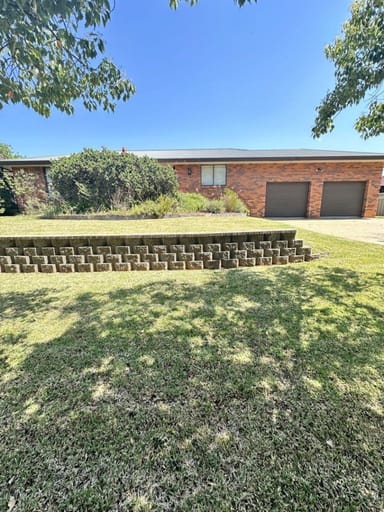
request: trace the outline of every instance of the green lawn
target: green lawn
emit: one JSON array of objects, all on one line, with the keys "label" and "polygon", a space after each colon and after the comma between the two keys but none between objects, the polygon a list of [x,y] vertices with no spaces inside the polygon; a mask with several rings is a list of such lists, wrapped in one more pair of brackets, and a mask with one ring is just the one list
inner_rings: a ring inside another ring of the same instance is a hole
[{"label": "green lawn", "polygon": [[23,235],[73,234],[116,234],[165,232],[172,233],[193,232],[228,231],[248,231],[252,230],[278,228],[282,223],[264,219],[242,216],[228,216],[218,217],[214,215],[201,216],[144,220],[120,220],[116,221],[104,220],[55,220],[43,219],[33,216],[0,217],[0,236]]},{"label": "green lawn", "polygon": [[[0,274],[0,510],[6,511],[15,503],[14,512],[56,511],[220,511],[383,511],[384,385],[384,248],[303,232],[299,234],[318,251],[330,253],[328,257],[308,264],[219,271],[149,272],[96,274],[18,275]],[[236,219],[201,218],[135,222],[127,232],[168,231],[210,231],[270,228],[272,222],[246,218]],[[21,218],[0,221],[1,234],[52,233],[53,222],[25,219]],[[60,233],[72,225],[71,232],[124,232],[132,222],[87,222],[86,228],[70,221],[56,222]]]}]

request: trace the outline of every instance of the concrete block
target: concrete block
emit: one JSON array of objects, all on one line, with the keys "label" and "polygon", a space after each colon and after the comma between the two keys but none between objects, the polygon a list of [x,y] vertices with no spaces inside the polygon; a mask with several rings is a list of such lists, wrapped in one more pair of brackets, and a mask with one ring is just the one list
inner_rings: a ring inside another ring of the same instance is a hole
[{"label": "concrete block", "polygon": [[186,264],[186,269],[189,270],[202,270],[204,267],[204,262],[200,260],[201,261],[187,261]]},{"label": "concrete block", "polygon": [[192,253],[179,253],[177,254],[177,258],[179,261],[183,261],[188,262],[192,261],[195,259],[195,255],[192,251]]},{"label": "concrete block", "polygon": [[213,252],[213,259],[216,260],[226,260],[230,259],[230,252],[228,251],[220,251],[216,252]]},{"label": "concrete block", "polygon": [[114,266],[114,270],[119,272],[126,271],[130,271],[131,269],[131,264],[127,262],[122,262],[124,263],[118,262],[116,263],[114,263],[113,268]]},{"label": "concrete block", "polygon": [[75,272],[75,265],[73,264],[59,264],[59,272],[64,273],[71,273]]},{"label": "concrete block", "polygon": [[273,248],[280,248],[278,249],[287,248],[288,246],[288,241],[286,240],[277,240],[273,242]]},{"label": "concrete block", "polygon": [[60,247],[59,250],[60,255],[68,256],[73,255],[74,255],[74,248],[72,247]]},{"label": "concrete block", "polygon": [[297,263],[304,262],[304,255],[290,255],[289,258],[289,262],[292,263]]},{"label": "concrete block", "polygon": [[150,263],[148,262],[132,262],[131,266],[132,270],[137,271],[149,271],[150,269]]},{"label": "concrete block", "polygon": [[57,255],[55,256],[50,256],[49,259],[50,263],[53,264],[57,265],[66,264],[66,256],[62,255]]},{"label": "concrete block", "polygon": [[140,261],[140,255],[138,254],[124,254],[123,257],[123,262],[130,263],[136,263]]},{"label": "concrete block", "polygon": [[94,265],[91,263],[81,263],[77,264],[77,271],[80,272],[93,272],[94,270]]},{"label": "concrete block", "polygon": [[236,250],[231,252],[231,257],[233,258],[242,259],[247,258],[247,250]]},{"label": "concrete block", "polygon": [[241,242],[240,247],[240,249],[249,251],[250,250],[254,250],[255,248],[255,242]]},{"label": "concrete block", "polygon": [[23,265],[27,264],[30,264],[30,257],[28,256],[14,256],[14,258],[13,259],[15,264]]},{"label": "concrete block", "polygon": [[304,241],[300,239],[297,239],[293,241],[293,247],[299,248],[303,247],[304,243]]},{"label": "concrete block", "polygon": [[112,253],[111,246],[98,246],[96,249],[97,254],[100,255],[105,255],[110,254]]},{"label": "concrete block", "polygon": [[260,241],[259,244],[259,248],[262,249],[268,249],[272,248],[272,244],[271,241]]},{"label": "concrete block", "polygon": [[87,263],[92,264],[94,265],[103,263],[103,255],[99,255],[99,254],[97,255],[87,255],[86,258]]},{"label": "concrete block", "polygon": [[179,253],[184,253],[185,251],[185,245],[175,244],[171,244],[170,247],[169,252],[174,252],[178,254]]},{"label": "concrete block", "polygon": [[5,264],[3,268],[5,273],[19,273],[20,271],[20,265],[14,264]]},{"label": "concrete block", "polygon": [[31,256],[29,257],[36,256],[37,256],[37,249],[34,247],[25,247],[23,250],[23,254],[26,256]]},{"label": "concrete block", "polygon": [[176,254],[174,253],[161,253],[163,254],[159,254],[159,258],[161,262],[162,261],[172,262],[176,261]]},{"label": "concrete block", "polygon": [[190,244],[188,245],[187,246],[187,252],[189,252],[198,253],[203,252],[203,244]]},{"label": "concrete block", "polygon": [[167,246],[165,245],[153,245],[152,248],[152,252],[155,254],[163,254],[168,252],[167,250]]},{"label": "concrete block", "polygon": [[52,264],[42,264],[40,268],[42,273],[56,273],[57,269],[56,270],[56,265]]},{"label": "concrete block", "polygon": [[75,265],[84,264],[85,262],[85,256],[83,255],[69,255],[67,258],[68,263],[75,264]]},{"label": "concrete block", "polygon": [[247,257],[250,258],[259,258],[264,256],[264,249],[262,249],[258,248],[260,249],[248,250],[247,251]]},{"label": "concrete block", "polygon": [[200,253],[195,253],[195,259],[198,260],[202,260],[203,262],[212,260],[213,259],[213,255],[212,252],[204,252]]},{"label": "concrete block", "polygon": [[272,261],[273,264],[276,265],[283,265],[288,264],[289,260],[289,257],[287,256],[273,256]]},{"label": "concrete block", "polygon": [[22,264],[21,267],[23,273],[37,273],[39,270],[38,265],[34,264]]},{"label": "concrete block", "polygon": [[47,264],[48,264],[48,257],[46,256],[32,256],[32,263],[36,265]]},{"label": "concrete block", "polygon": [[12,257],[20,255],[19,254],[19,248],[15,247],[6,248],[5,249],[5,255]]},{"label": "concrete block", "polygon": [[221,251],[221,244],[219,243],[210,243],[204,245],[204,251],[207,252],[217,252]]},{"label": "concrete block", "polygon": [[51,256],[55,255],[55,248],[53,247],[41,247],[41,254],[44,256]]},{"label": "concrete block", "polygon": [[270,257],[279,256],[280,254],[280,248],[272,248],[270,249],[265,249],[264,252],[264,256],[266,257]]},{"label": "concrete block", "polygon": [[95,271],[98,272],[107,272],[112,271],[112,267],[111,263],[97,263],[95,266]]},{"label": "concrete block", "polygon": [[136,245],[135,247],[134,245],[133,251],[134,253],[142,255],[143,254],[147,254],[149,253],[149,249],[148,245]]},{"label": "concrete block", "polygon": [[93,248],[90,246],[81,246],[83,247],[78,247],[77,252],[80,255],[86,256],[94,254],[93,253]]},{"label": "concrete block", "polygon": [[0,266],[4,271],[4,265],[11,265],[12,263],[12,258],[9,256],[0,256]]},{"label": "concrete block", "polygon": [[306,254],[304,257],[305,261],[308,262],[320,259],[320,254]]},{"label": "concrete block", "polygon": [[123,262],[122,261],[122,255],[120,254],[109,254],[105,255],[105,262],[115,264]]},{"label": "concrete block", "polygon": [[223,268],[227,269],[232,268],[237,268],[239,265],[239,260],[235,258],[231,259],[224,259],[221,261],[222,267]]},{"label": "concrete block", "polygon": [[296,248],[291,248],[287,247],[289,248],[281,248],[280,251],[280,255],[283,256],[292,256],[296,254]]},{"label": "concrete block", "polygon": [[141,256],[141,260],[144,262],[148,262],[152,263],[153,262],[157,262],[159,258],[159,255],[157,254],[142,254]]},{"label": "concrete block", "polygon": [[226,251],[235,252],[233,251],[238,251],[238,243],[234,242],[228,242],[223,244],[223,250]]},{"label": "concrete block", "polygon": [[130,247],[128,246],[116,246],[116,248],[115,249],[117,254],[123,255],[130,254]]},{"label": "concrete block", "polygon": [[261,258],[256,258],[256,265],[272,265],[272,257],[259,257]]},{"label": "concrete block", "polygon": [[168,262],[162,261],[160,262],[151,262],[150,266],[151,268],[151,270],[157,270],[159,271],[164,270],[168,270]]},{"label": "concrete block", "polygon": [[301,246],[303,247],[297,247],[296,250],[296,254],[299,255],[310,255],[312,252],[312,248],[310,247],[305,247]]},{"label": "concrete block", "polygon": [[208,260],[204,261],[204,268],[207,269],[213,270],[220,269],[221,267],[221,260]]},{"label": "concrete block", "polygon": [[172,261],[168,263],[168,269],[171,270],[185,270],[186,268],[186,266],[185,261]]},{"label": "concrete block", "polygon": [[239,266],[250,267],[255,266],[256,264],[256,258],[239,258]]}]

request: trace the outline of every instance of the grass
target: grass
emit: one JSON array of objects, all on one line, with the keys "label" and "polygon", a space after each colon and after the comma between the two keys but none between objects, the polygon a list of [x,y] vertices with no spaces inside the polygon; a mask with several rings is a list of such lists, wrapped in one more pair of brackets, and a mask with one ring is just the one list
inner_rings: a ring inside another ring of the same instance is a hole
[{"label": "grass", "polygon": [[218,217],[214,215],[173,218],[137,220],[121,220],[117,221],[103,220],[65,220],[42,219],[35,216],[20,215],[15,217],[0,217],[0,236],[24,235],[73,234],[116,234],[166,232],[173,233],[222,231],[229,230],[242,231],[262,229],[269,229],[278,227],[276,221],[251,217],[237,216],[228,216]]},{"label": "grass", "polygon": [[[16,512],[39,511],[383,511],[384,378],[384,247],[300,232],[315,249],[328,252],[330,257],[307,264],[227,271],[169,272],[54,275],[0,275],[0,440],[0,511],[15,503]],[[174,225],[166,219],[153,224],[159,231],[176,230],[180,219]],[[229,229],[227,219],[210,221],[209,230]],[[147,229],[148,224],[142,220],[133,230]],[[231,220],[237,230],[242,219]],[[198,218],[196,231],[205,229]],[[259,220],[243,219],[257,225]]]}]

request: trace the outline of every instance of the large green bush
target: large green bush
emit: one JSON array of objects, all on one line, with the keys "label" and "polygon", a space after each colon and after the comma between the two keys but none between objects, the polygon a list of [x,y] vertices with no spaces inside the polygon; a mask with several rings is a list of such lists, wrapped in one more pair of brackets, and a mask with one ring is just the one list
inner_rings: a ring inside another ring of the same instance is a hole
[{"label": "large green bush", "polygon": [[20,212],[20,211],[13,185],[13,179],[12,174],[8,172],[1,168],[0,169],[0,215],[15,215]]},{"label": "large green bush", "polygon": [[175,172],[169,165],[165,166],[147,157],[138,157],[129,153],[119,153],[105,149],[99,150],[85,149],[81,152],[67,157],[61,158],[53,163],[50,170],[50,175],[53,186],[66,202],[78,212],[114,209],[128,209],[135,205],[147,200],[154,200],[163,195],[175,195],[178,186]]}]

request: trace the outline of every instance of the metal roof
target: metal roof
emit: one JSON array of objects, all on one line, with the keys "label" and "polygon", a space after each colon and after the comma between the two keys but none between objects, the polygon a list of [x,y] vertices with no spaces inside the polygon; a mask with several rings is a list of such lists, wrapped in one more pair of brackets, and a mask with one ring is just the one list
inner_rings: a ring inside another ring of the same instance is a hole
[{"label": "metal roof", "polygon": [[[384,153],[323,150],[297,149],[263,150],[227,148],[221,149],[188,149],[154,150],[134,150],[126,149],[127,153],[132,153],[138,156],[146,156],[160,161],[175,162],[191,162],[196,161],[200,162],[209,161],[285,161],[289,160],[293,161],[298,160],[373,160],[384,161]],[[47,166],[54,160],[66,155],[54,156],[8,159],[0,160],[0,166],[10,166],[35,165]]]},{"label": "metal roof", "polygon": [[207,161],[211,160],[230,161],[243,160],[241,161],[270,160],[297,160],[340,159],[371,159],[384,160],[384,154],[360,152],[296,149],[270,150],[261,150],[235,149],[229,148],[227,149],[195,149],[173,150],[151,150],[131,151],[138,156],[148,156],[157,160],[176,161]]}]

